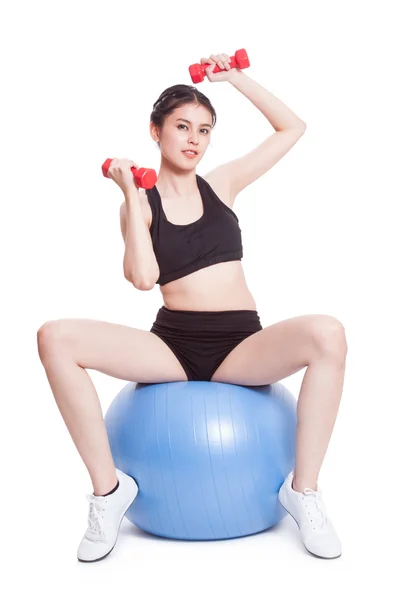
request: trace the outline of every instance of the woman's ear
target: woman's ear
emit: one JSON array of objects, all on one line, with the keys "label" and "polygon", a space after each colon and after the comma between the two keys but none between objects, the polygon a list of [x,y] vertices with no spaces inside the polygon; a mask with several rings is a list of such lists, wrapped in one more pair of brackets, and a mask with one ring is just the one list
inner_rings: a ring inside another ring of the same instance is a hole
[{"label": "woman's ear", "polygon": [[157,127],[151,121],[150,126],[150,134],[152,138],[155,142],[159,142],[159,132]]}]

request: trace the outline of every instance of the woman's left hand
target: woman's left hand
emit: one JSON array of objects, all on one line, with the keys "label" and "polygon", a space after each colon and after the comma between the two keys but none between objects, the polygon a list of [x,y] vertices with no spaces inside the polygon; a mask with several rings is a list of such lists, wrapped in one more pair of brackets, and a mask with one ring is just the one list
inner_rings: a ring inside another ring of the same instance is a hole
[{"label": "woman's left hand", "polygon": [[[209,63],[211,65],[204,71],[209,81],[213,82],[230,81],[235,74],[237,73],[238,69],[230,67],[230,57],[226,54],[222,53],[222,54],[211,55],[210,58],[201,57],[201,64],[205,64]],[[212,72],[216,65],[224,70],[220,72],[214,73]]]}]

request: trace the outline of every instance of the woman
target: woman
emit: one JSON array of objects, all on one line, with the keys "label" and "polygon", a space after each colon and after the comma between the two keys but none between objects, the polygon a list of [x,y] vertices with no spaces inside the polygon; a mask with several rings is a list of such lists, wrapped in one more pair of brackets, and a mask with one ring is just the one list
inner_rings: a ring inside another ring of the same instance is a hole
[{"label": "woman", "polygon": [[[215,112],[208,99],[193,86],[177,85],[165,90],[153,107],[149,132],[161,150],[161,163],[156,186],[150,190],[136,189],[130,168],[135,162],[125,159],[113,159],[108,174],[120,187],[124,195],[121,211],[121,229],[125,242],[124,275],[139,290],[150,290],[158,282],[164,301],[150,332],[117,324],[83,319],[63,319],[45,323],[38,331],[39,354],[60,412],[91,477],[94,493],[89,495],[89,524],[78,549],[78,559],[85,562],[99,560],[111,552],[116,542],[122,518],[138,492],[135,480],[116,469],[112,458],[98,396],[86,369],[94,369],[123,380],[153,383],[196,379],[254,386],[269,384],[285,378],[306,367],[298,401],[298,421],[295,470],[287,476],[279,492],[279,500],[299,526],[301,538],[308,551],[318,556],[333,558],[341,555],[341,544],[326,512],[317,481],[338,411],[343,385],[347,347],[343,325],[335,318],[323,314],[299,316],[262,328],[255,302],[246,284],[241,262],[242,253],[241,232],[233,206],[238,193],[262,175],[282,158],[304,133],[306,125],[278,99],[237,68],[230,68],[228,54],[218,54],[201,60],[202,64],[210,63],[205,73],[211,82],[227,81],[246,96],[265,116],[276,131],[251,152],[235,160],[222,164],[203,177],[196,174],[196,168],[207,149],[216,119]],[[212,73],[216,63],[224,70],[219,73]]]}]

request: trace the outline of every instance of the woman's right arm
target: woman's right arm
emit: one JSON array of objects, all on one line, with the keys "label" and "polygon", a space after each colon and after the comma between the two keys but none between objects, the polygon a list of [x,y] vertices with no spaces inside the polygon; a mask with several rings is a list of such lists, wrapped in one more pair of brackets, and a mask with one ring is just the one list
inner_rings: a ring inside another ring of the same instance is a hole
[{"label": "woman's right arm", "polygon": [[139,194],[135,188],[125,194],[125,201],[121,206],[120,213],[121,229],[125,244],[125,250],[123,262],[124,275],[126,279],[132,283],[135,288],[142,290],[148,290],[152,289],[160,274],[159,266],[156,259],[148,226],[145,220],[140,203]]}]

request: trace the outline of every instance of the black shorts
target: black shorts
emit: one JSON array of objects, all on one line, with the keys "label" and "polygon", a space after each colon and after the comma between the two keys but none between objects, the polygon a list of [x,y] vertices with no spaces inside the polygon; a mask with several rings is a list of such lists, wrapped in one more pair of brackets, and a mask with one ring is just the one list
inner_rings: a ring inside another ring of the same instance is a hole
[{"label": "black shorts", "polygon": [[242,341],[249,336],[263,329],[257,310],[200,311],[171,310],[163,306],[158,311],[156,319],[150,331],[162,339],[177,357],[189,380],[195,380],[210,381],[214,373],[230,352]]}]

